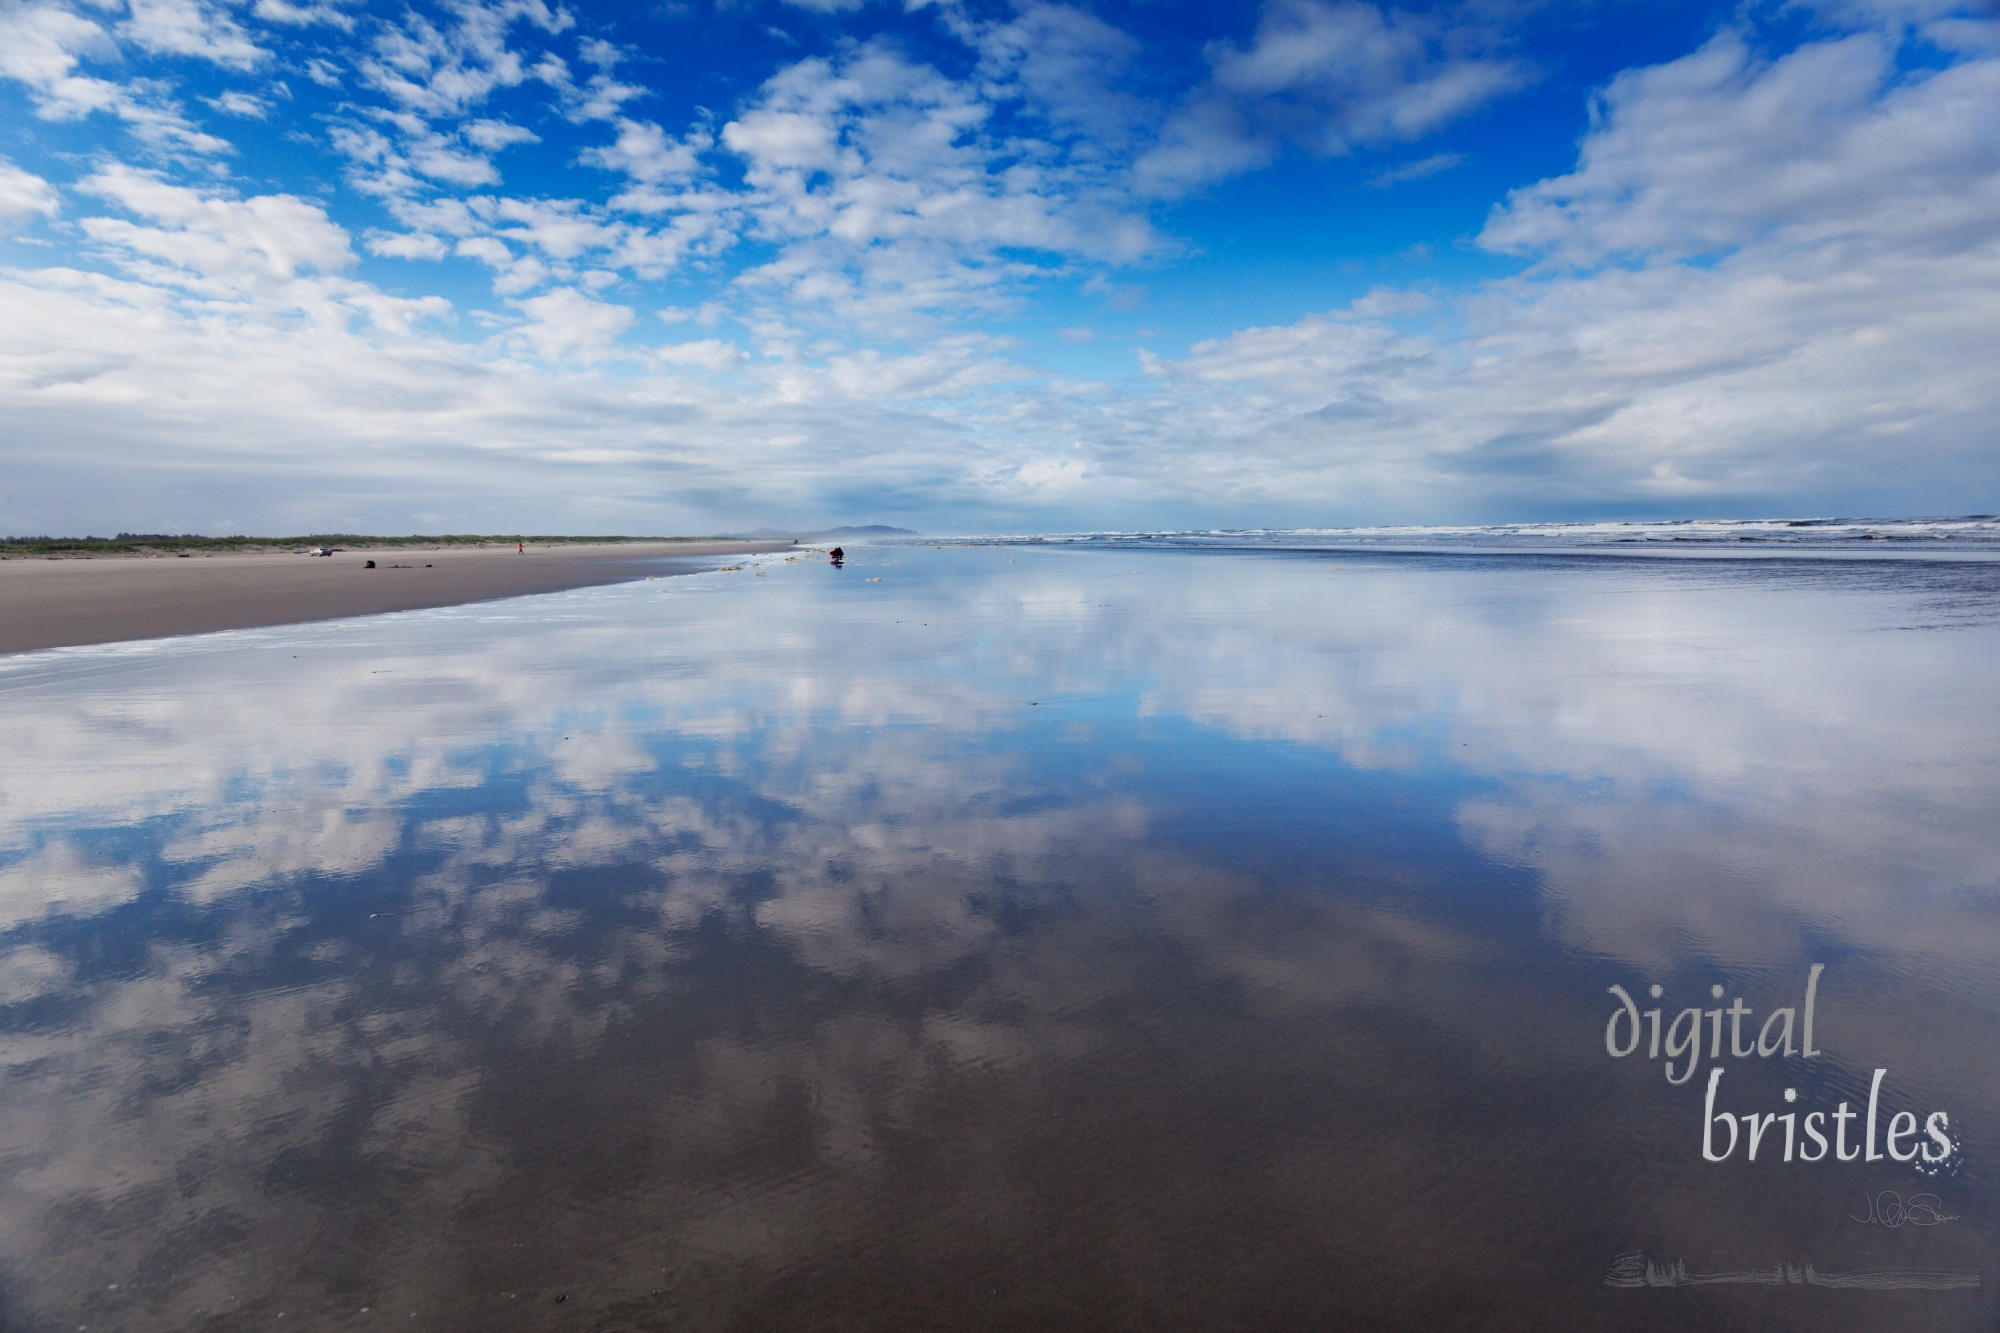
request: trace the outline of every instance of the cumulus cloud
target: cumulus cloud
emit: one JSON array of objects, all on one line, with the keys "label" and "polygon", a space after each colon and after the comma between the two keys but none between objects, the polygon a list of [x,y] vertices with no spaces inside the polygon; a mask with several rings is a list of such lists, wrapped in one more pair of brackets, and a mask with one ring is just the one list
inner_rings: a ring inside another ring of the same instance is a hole
[{"label": "cumulus cloud", "polygon": [[82,72],[84,58],[116,58],[118,50],[110,32],[94,20],[55,3],[0,6],[0,77],[17,81],[28,89],[37,115],[48,120],[79,120],[101,112],[123,120],[144,142],[158,148],[213,155],[234,151],[227,141],[196,128],[171,98],[141,82],[119,82]]},{"label": "cumulus cloud", "polygon": [[528,342],[538,357],[545,361],[594,360],[609,354],[616,339],[630,327],[636,317],[631,309],[602,301],[572,288],[559,288],[518,303],[528,319],[508,336]]},{"label": "cumulus cloud", "polygon": [[42,178],[0,159],[0,227],[15,226],[39,216],[54,216],[60,209],[59,195],[53,186]]},{"label": "cumulus cloud", "polygon": [[524,127],[500,119],[477,119],[462,125],[460,132],[470,143],[491,153],[518,144],[541,142],[539,136]]},{"label": "cumulus cloud", "polygon": [[[700,474],[682,494],[722,508],[699,526],[756,521],[765,496],[880,483],[918,514],[1025,525],[1424,518],[1635,506],[1903,507],[1998,484],[1984,440],[1996,393],[1977,350],[1995,341],[1995,233],[2000,231],[2000,61],[1968,36],[1983,20],[1939,9],[1892,21],[1828,17],[1829,36],[1775,46],[1755,27],[1731,27],[1685,57],[1622,73],[1600,90],[1570,171],[1516,188],[1493,206],[1476,243],[1519,273],[1453,289],[1382,290],[1342,308],[1236,328],[1194,325],[1183,349],[1145,337],[1132,375],[1108,370],[1139,272],[1183,256],[1146,191],[1179,191],[1295,147],[1319,155],[1414,143],[1529,76],[1493,33],[1365,5],[1273,0],[1250,30],[1208,45],[1195,86],[1163,99],[1136,38],[1072,7],[1031,3],[994,20],[952,6],[935,14],[954,61],[888,39],[835,41],[685,119],[637,106],[632,53],[550,6],[457,1],[353,18],[346,90],[310,123],[348,173],[338,188],[254,186],[182,160],[201,138],[164,75],[108,77],[148,53],[105,13],[36,3],[0,10],[0,66],[42,118],[118,117],[138,141],[98,156],[70,198],[25,164],[0,175],[0,221],[64,217],[61,263],[8,278],[46,324],[0,383],[10,421],[61,423],[66,448],[130,462],[129,442],[162,430],[148,405],[171,402],[244,441],[321,433],[326,400],[360,437],[408,444],[406,512],[424,508],[470,413],[493,456],[496,494],[532,475],[536,499],[640,494],[656,467]],[[197,56],[221,129],[270,135],[253,117],[284,84],[234,85],[244,54]],[[1054,310],[1043,336],[1059,357],[1089,356],[1102,379],[1039,363],[1003,326],[1050,288],[1111,306]],[[147,13],[234,21],[291,69],[309,66],[289,20],[191,4]],[[234,326],[261,329],[256,363],[311,362],[310,377],[271,371],[271,393],[242,395]],[[1419,145],[1363,181],[1381,186],[1450,170],[1463,156]],[[549,488],[549,418],[588,440],[573,483]],[[633,310],[700,311],[701,337],[678,341]],[[356,276],[355,239],[368,255],[440,266],[385,265],[381,287]],[[403,384],[399,360],[436,371],[433,383]],[[477,405],[503,364],[509,391]],[[468,274],[491,290],[454,304]],[[372,485],[358,450],[351,488]]]},{"label": "cumulus cloud", "polygon": [[238,68],[251,68],[266,59],[269,53],[257,45],[227,12],[198,0],[131,0],[129,15],[119,28],[120,34],[141,49],[154,53],[195,57]]},{"label": "cumulus cloud", "polygon": [[1934,255],[1960,249],[1988,235],[2000,208],[2000,139],[1991,133],[1991,115],[2000,101],[2000,61],[1981,60],[1906,79],[1896,77],[1892,44],[1873,32],[1809,45],[1770,62],[1758,57],[1741,34],[1728,32],[1687,58],[1619,76],[1598,100],[1599,127],[1583,144],[1576,171],[1515,191],[1493,214],[1479,240],[1489,248],[1576,265],[1623,257],[1678,259],[1759,243],[1799,246],[1839,244],[1874,254]]},{"label": "cumulus cloud", "polygon": [[662,345],[652,349],[651,358],[657,363],[670,366],[694,367],[717,373],[735,368],[745,360],[743,352],[732,343],[719,339],[709,338]]},{"label": "cumulus cloud", "polygon": [[113,166],[79,182],[77,189],[115,204],[143,221],[101,217],[82,219],[84,231],[112,252],[119,263],[143,276],[214,292],[237,291],[284,282],[310,271],[333,272],[348,267],[354,259],[346,232],[328,218],[322,208],[291,195],[267,195],[241,199],[205,194],[165,181],[156,173]]},{"label": "cumulus cloud", "polygon": [[351,30],[355,25],[355,19],[342,5],[345,0],[327,0],[323,3],[297,4],[287,0],[255,0],[253,11],[257,17],[268,22],[291,26],[327,25],[344,31]]},{"label": "cumulus cloud", "polygon": [[549,34],[564,31],[575,22],[565,10],[552,8],[541,0],[454,0],[439,19],[411,10],[399,24],[379,32],[372,44],[372,53],[359,64],[361,77],[405,109],[427,115],[458,114],[482,102],[497,89],[518,85],[539,72],[510,41],[510,29],[523,22]]},{"label": "cumulus cloud", "polygon": [[444,258],[452,250],[440,236],[422,232],[393,233],[389,232],[373,232],[366,238],[366,246],[371,253],[396,258],[434,260]]},{"label": "cumulus cloud", "polygon": [[537,135],[521,126],[499,119],[471,119],[456,126],[454,131],[441,131],[413,113],[375,109],[365,121],[339,121],[330,128],[329,141],[348,162],[348,179],[363,193],[390,199],[417,197],[436,190],[496,185],[503,179],[494,157],[511,146],[540,141]]},{"label": "cumulus cloud", "polygon": [[1344,156],[1361,148],[1413,141],[1524,84],[1530,72],[1517,60],[1478,53],[1470,37],[1432,20],[1363,3],[1330,4],[1320,0],[1268,0],[1249,45],[1220,42],[1210,48],[1211,78],[1166,123],[1159,144],[1137,162],[1138,175],[1154,189],[1169,191],[1195,187],[1269,163],[1287,143],[1322,156]]},{"label": "cumulus cloud", "polygon": [[588,164],[623,173],[634,181],[650,185],[691,179],[700,170],[702,155],[714,145],[712,137],[699,128],[682,138],[671,138],[658,124],[619,118],[616,122],[617,136],[613,143],[585,149],[581,160]]},{"label": "cumulus cloud", "polygon": [[1037,251],[1062,261],[1133,262],[1165,248],[1149,221],[1126,200],[1102,188],[1090,167],[1030,160],[991,128],[992,107],[973,85],[952,80],[882,44],[859,48],[837,62],[816,58],[796,62],[766,83],[758,100],[721,128],[720,143],[740,159],[750,194],[742,203],[753,235],[784,246],[777,258],[745,275],[745,284],[784,293],[793,308],[830,310],[846,323],[890,334],[923,328],[922,317],[941,308],[993,308],[1004,303],[1014,281],[1034,272],[1014,255]]},{"label": "cumulus cloud", "polygon": [[228,114],[259,119],[266,118],[270,112],[270,105],[262,98],[235,90],[229,90],[207,100],[210,105]]},{"label": "cumulus cloud", "polygon": [[980,70],[996,100],[1019,99],[1059,130],[1081,133],[1071,152],[1084,157],[1100,154],[1113,162],[1138,139],[1153,111],[1147,101],[1124,85],[1143,52],[1136,38],[1081,9],[1059,4],[1024,4],[1009,21],[983,26],[968,23],[963,30],[968,43],[980,54]]},{"label": "cumulus cloud", "polygon": [[[1994,485],[1986,426],[2000,400],[1975,351],[2000,337],[2000,151],[1988,129],[2000,112],[2000,62],[1985,60],[1898,76],[1882,37],[1866,34],[1809,44],[1772,61],[1756,57],[1741,34],[1725,34],[1687,58],[1621,76],[1606,91],[1573,173],[1516,191],[1489,219],[1480,243],[1539,261],[1531,275],[1487,284],[1459,304],[1462,321],[1424,333],[1352,312],[1221,337],[1149,366],[1225,445],[1220,458],[1262,457],[1325,493],[1368,497],[1360,508],[1422,515],[1421,495],[1487,494],[1494,514],[1525,505],[1749,503],[1783,509],[1810,495],[1868,495],[1892,511],[1951,493],[1950,477]],[[1215,479],[1275,505],[1280,497],[1250,481]]]}]

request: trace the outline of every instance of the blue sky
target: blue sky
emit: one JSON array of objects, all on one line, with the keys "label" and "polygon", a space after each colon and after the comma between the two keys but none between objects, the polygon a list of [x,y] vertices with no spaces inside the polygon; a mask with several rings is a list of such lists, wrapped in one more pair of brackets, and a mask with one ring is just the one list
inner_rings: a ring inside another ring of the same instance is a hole
[{"label": "blue sky", "polygon": [[1400,7],[1294,0],[1249,4],[667,3],[638,8],[517,0],[0,0],[0,531],[674,531],[881,521],[933,531],[1449,522],[1689,515],[1962,513],[2000,509],[2000,25],[1990,4],[1879,0],[1721,5],[1479,3]]}]

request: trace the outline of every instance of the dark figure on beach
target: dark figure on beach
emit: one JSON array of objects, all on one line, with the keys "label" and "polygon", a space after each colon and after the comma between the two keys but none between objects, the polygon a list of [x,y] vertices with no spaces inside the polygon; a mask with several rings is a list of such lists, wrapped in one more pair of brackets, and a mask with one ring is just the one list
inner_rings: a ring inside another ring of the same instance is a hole
[{"label": "dark figure on beach", "polygon": [[841,566],[844,562],[844,558],[845,554],[843,548],[835,546],[829,553],[829,558],[832,564],[837,567]]}]

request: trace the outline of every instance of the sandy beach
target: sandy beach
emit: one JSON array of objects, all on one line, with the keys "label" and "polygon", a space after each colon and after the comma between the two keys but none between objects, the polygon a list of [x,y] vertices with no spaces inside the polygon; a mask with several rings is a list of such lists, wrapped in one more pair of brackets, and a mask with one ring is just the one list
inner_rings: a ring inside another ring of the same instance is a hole
[{"label": "sandy beach", "polygon": [[328,557],[276,552],[62,558],[16,557],[0,561],[0,654],[322,620],[473,602],[625,581],[660,572],[659,557],[731,555],[790,549],[784,541],[666,541],[532,546],[520,553],[512,546],[351,548]]}]

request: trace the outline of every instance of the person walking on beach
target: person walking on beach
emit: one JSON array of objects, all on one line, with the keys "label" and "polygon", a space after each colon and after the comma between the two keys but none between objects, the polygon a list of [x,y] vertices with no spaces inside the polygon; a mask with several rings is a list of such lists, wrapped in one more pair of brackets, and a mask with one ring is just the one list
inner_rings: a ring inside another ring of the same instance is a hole
[{"label": "person walking on beach", "polygon": [[524,553],[524,542],[517,542],[517,553]]}]

